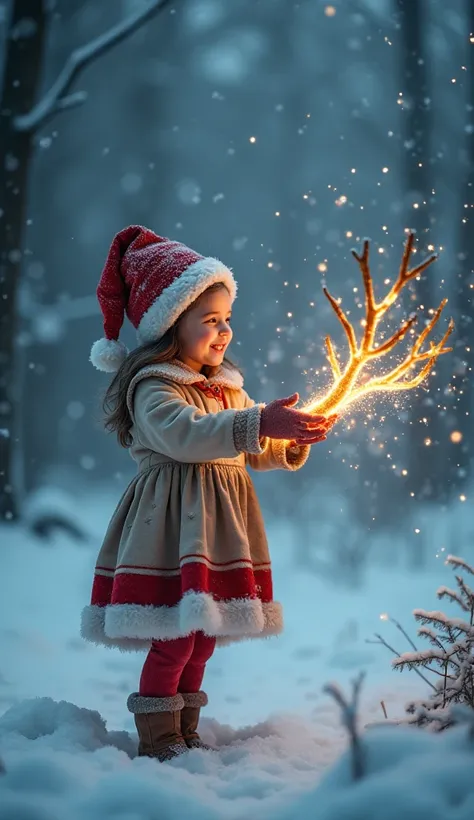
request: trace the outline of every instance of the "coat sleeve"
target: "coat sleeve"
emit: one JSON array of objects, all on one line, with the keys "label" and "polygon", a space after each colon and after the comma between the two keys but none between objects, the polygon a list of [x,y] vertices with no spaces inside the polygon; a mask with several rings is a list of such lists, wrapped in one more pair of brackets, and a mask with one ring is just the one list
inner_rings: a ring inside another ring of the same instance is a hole
[{"label": "coat sleeve", "polygon": [[[260,438],[261,453],[248,453],[246,459],[247,463],[252,469],[260,471],[265,471],[277,469],[282,469],[294,471],[302,467],[307,461],[310,451],[310,446],[297,446],[290,447],[288,442],[284,440],[271,439],[267,437]],[[245,408],[251,408],[255,406],[255,403],[243,390],[245,397]]]},{"label": "coat sleeve", "polygon": [[239,410],[233,409],[223,410],[217,413],[206,413],[187,401],[174,385],[154,378],[149,378],[141,381],[136,387],[133,398],[133,433],[144,447],[184,463],[203,463],[222,458],[236,458],[240,452],[257,453],[262,452],[259,436],[261,406],[253,405]]}]

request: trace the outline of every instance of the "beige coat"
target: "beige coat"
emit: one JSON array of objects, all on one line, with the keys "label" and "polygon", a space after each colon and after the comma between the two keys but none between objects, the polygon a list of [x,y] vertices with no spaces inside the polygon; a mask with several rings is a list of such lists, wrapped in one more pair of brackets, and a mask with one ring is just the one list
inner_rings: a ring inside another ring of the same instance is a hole
[{"label": "beige coat", "polygon": [[172,639],[199,630],[218,637],[218,643],[279,633],[282,628],[281,606],[273,600],[270,558],[261,512],[246,466],[259,470],[283,469],[296,470],[304,464],[310,448],[288,447],[285,442],[258,437],[262,405],[256,405],[244,391],[241,375],[225,365],[209,381],[178,361],[143,369],[133,380],[127,396],[133,422],[131,454],[138,466],[138,473],[127,488],[114,513],[97,560],[91,603],[82,613],[82,634],[87,640],[128,649],[147,647],[152,639]]}]

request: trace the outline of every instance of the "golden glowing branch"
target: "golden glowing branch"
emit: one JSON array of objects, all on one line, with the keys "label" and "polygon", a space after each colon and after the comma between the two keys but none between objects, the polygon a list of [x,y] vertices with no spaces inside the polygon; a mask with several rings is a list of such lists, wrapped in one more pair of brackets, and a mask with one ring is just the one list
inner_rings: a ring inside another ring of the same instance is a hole
[{"label": "golden glowing branch", "polygon": [[323,291],[333,308],[346,333],[348,340],[350,352],[353,356],[357,354],[357,341],[354,329],[339,304],[331,295],[324,286]]},{"label": "golden glowing branch", "polygon": [[328,359],[330,363],[332,370],[333,374],[336,379],[341,377],[342,373],[341,372],[340,366],[335,353],[331,338],[328,335],[325,340],[326,345],[328,352]]},{"label": "golden glowing branch", "polygon": [[[418,276],[438,258],[433,254],[414,268],[408,269],[415,239],[415,232],[410,232],[406,241],[397,279],[384,299],[376,303],[369,263],[369,240],[364,240],[362,253],[352,252],[360,267],[364,286],[366,315],[363,336],[359,344],[354,328],[337,300],[324,287],[324,292],[344,329],[349,345],[349,360],[344,370],[340,367],[331,338],[326,336],[327,357],[333,374],[333,384],[326,395],[312,401],[304,408],[309,412],[324,415],[343,410],[350,404],[368,394],[381,391],[397,391],[413,389],[422,383],[432,370],[438,357],[453,350],[444,346],[455,327],[452,318],[441,341],[435,344],[431,339],[429,351],[422,351],[422,347],[436,325],[447,302],[444,298],[430,321],[414,341],[411,349],[400,364],[385,374],[371,378],[361,384],[359,380],[366,364],[376,358],[381,358],[391,352],[409,333],[417,320],[416,314],[405,320],[397,331],[388,339],[378,346],[374,341],[381,320],[396,301],[405,285]],[[410,379],[403,378],[421,361],[426,362],[419,372]]]}]

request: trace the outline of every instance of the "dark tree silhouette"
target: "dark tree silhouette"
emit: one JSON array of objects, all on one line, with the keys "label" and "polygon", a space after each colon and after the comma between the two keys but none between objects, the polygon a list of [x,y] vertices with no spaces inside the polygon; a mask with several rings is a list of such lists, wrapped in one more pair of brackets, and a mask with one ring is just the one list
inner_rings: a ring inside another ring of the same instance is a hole
[{"label": "dark tree silhouette", "polygon": [[7,36],[7,49],[0,106],[0,287],[0,425],[0,517],[7,520],[14,519],[18,512],[13,485],[13,455],[16,442],[15,408],[20,398],[15,389],[18,384],[14,368],[14,341],[16,325],[16,296],[21,267],[23,245],[22,239],[26,215],[28,175],[33,149],[33,134],[27,130],[16,130],[15,117],[30,110],[34,105],[40,80],[45,42],[46,16],[43,3],[36,0],[16,0],[13,5],[10,27]]},{"label": "dark tree silhouette", "polygon": [[0,518],[7,521],[15,520],[19,514],[19,504],[15,485],[14,458],[18,450],[17,410],[19,401],[20,384],[16,364],[15,340],[17,324],[17,295],[23,259],[29,173],[37,134],[46,122],[60,112],[83,103],[86,95],[82,91],[70,92],[74,82],[85,67],[129,36],[168,4],[170,0],[150,0],[142,10],[131,15],[91,42],[73,52],[50,89],[41,99],[37,100],[38,86],[41,78],[50,5],[46,0],[13,0],[9,26],[6,39],[6,53],[0,101],[0,380]]},{"label": "dark tree silhouette", "polygon": [[[434,205],[431,195],[433,184],[433,171],[430,157],[432,124],[428,75],[427,56],[424,37],[423,3],[419,0],[397,0],[396,5],[402,52],[401,80],[404,154],[404,171],[405,213],[406,227],[416,230],[419,255],[427,252],[428,246],[434,239],[429,230],[435,223]],[[425,394],[423,387],[411,401],[411,417],[408,429],[408,486],[417,498],[436,500],[446,495],[446,477],[439,451],[445,446],[446,432],[435,401],[436,377],[432,376],[430,380],[430,395]],[[419,305],[434,306],[437,296],[434,292],[432,276],[425,275],[413,284],[412,297],[408,307],[410,311]]]},{"label": "dark tree silhouette", "polygon": [[462,176],[458,234],[457,264],[455,284],[455,295],[457,327],[455,373],[453,384],[455,391],[452,397],[456,408],[447,445],[448,449],[449,474],[453,488],[458,489],[470,481],[472,474],[473,445],[472,426],[472,418],[474,407],[474,389],[472,380],[474,371],[474,221],[472,215],[474,202],[474,0],[468,0],[468,13],[469,39],[465,78],[466,122],[463,151],[461,152]]}]

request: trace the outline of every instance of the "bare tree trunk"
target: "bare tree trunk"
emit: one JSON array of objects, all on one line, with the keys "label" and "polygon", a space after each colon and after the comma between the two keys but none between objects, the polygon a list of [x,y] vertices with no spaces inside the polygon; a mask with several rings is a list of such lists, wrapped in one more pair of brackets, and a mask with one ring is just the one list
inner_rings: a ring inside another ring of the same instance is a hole
[{"label": "bare tree trunk", "polygon": [[14,0],[6,48],[6,57],[0,106],[0,357],[0,519],[13,520],[17,515],[18,509],[13,490],[13,453],[17,436],[15,407],[19,401],[19,379],[14,367],[14,350],[16,323],[16,295],[23,251],[23,239],[27,202],[28,170],[32,153],[32,136],[30,131],[17,132],[14,127],[14,118],[31,110],[34,104],[40,79],[45,40],[46,15],[42,0]]},{"label": "bare tree trunk", "polygon": [[[474,406],[474,390],[472,381],[474,372],[474,220],[472,214],[474,206],[474,130],[473,125],[474,107],[474,45],[468,43],[467,70],[465,74],[467,86],[465,97],[466,101],[466,120],[465,143],[462,155],[463,171],[463,180],[460,193],[460,204],[458,246],[455,288],[457,335],[455,353],[457,359],[455,363],[456,377],[453,383],[455,390],[453,397],[456,421],[447,442],[447,450],[449,467],[447,471],[451,481],[453,490],[458,489],[469,482],[472,474],[474,435],[472,428],[472,421]],[[474,0],[468,0],[468,30],[474,38]]]},{"label": "bare tree trunk", "polygon": [[47,4],[41,0],[12,0],[13,4],[7,38],[7,52],[0,103],[0,375],[0,519],[11,521],[18,517],[19,505],[15,491],[14,454],[21,460],[21,449],[18,445],[20,382],[15,346],[17,311],[16,300],[22,260],[28,178],[35,135],[45,122],[60,112],[83,103],[86,97],[83,92],[70,93],[71,86],[85,67],[121,42],[167,6],[172,0],[149,0],[146,5],[88,44],[72,53],[54,83],[42,99],[37,102],[37,89],[40,79],[43,60],[47,19]]},{"label": "bare tree trunk", "polygon": [[[404,174],[406,203],[405,208],[407,227],[417,231],[417,248],[420,255],[427,252],[427,246],[431,240],[429,230],[434,221],[431,193],[433,182],[430,167],[430,136],[432,129],[430,111],[428,79],[423,33],[422,0],[397,0],[396,4],[401,35],[402,52],[402,84],[404,128],[405,162]],[[435,389],[435,377],[431,377],[429,397],[421,391],[411,399],[411,422],[407,429],[408,489],[415,493],[415,498],[436,499],[443,495],[445,482],[444,472],[441,468],[440,448],[444,443],[438,411],[433,397]],[[435,306],[435,290],[432,284],[433,273],[431,271],[413,284],[413,292],[417,297],[410,307],[423,304],[425,318],[427,309]]]}]

